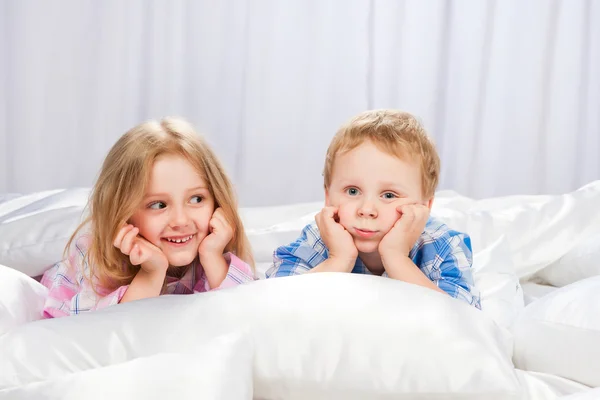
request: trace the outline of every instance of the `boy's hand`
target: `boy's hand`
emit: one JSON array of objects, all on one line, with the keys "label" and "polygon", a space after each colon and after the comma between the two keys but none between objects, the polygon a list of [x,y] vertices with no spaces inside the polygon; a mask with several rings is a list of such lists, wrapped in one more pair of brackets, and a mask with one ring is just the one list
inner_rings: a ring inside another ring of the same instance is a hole
[{"label": "boy's hand", "polygon": [[346,265],[349,273],[354,266],[358,255],[358,251],[351,235],[337,220],[338,207],[324,207],[315,217],[316,222],[321,235],[321,237],[327,248],[329,253],[329,258],[336,260]]},{"label": "boy's hand", "polygon": [[399,255],[408,256],[410,251],[417,241],[420,236],[423,232],[431,210],[426,206],[422,204],[411,202],[412,203],[399,205],[396,209],[400,215],[399,218],[391,229],[383,238],[379,244],[378,249],[381,256],[383,258],[389,255]]},{"label": "boy's hand", "polygon": [[233,237],[234,231],[233,227],[226,220],[223,210],[219,207],[214,212],[209,222],[209,233],[201,242],[198,250],[200,257],[213,256],[222,256],[225,248]]},{"label": "boy's hand", "polygon": [[160,273],[166,273],[169,265],[167,258],[163,252],[157,247],[138,235],[139,229],[130,224],[127,224],[120,229],[113,243],[122,253],[128,256],[132,265],[141,265],[142,269],[151,274]]}]

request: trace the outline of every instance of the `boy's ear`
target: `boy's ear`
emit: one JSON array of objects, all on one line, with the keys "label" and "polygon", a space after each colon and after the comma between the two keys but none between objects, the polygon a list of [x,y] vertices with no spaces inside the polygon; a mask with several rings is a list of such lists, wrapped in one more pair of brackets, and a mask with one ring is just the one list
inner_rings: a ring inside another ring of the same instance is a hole
[{"label": "boy's ear", "polygon": [[430,197],[430,199],[426,201],[425,205],[429,208],[430,211],[431,209],[433,204],[434,198],[433,196],[431,199]]}]

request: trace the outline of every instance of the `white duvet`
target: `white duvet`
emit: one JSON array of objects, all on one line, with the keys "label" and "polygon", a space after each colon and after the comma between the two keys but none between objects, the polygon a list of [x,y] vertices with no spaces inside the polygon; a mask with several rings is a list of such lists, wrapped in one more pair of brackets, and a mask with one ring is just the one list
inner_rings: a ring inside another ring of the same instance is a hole
[{"label": "white duvet", "polygon": [[[432,213],[473,238],[475,280],[482,293],[482,312],[436,292],[400,282],[373,277],[338,274],[321,274],[261,281],[228,290],[188,296],[163,296],[74,317],[37,321],[46,289],[28,276],[37,276],[62,256],[62,247],[81,218],[88,193],[86,189],[47,192],[12,197],[0,202],[0,311],[0,399],[116,398],[301,399],[551,399],[569,395],[585,395],[600,385],[600,297],[600,268],[591,261],[600,251],[600,215],[600,182],[594,182],[572,193],[559,196],[519,196],[480,200],[465,198],[451,192],[439,192]],[[320,208],[319,202],[278,207],[242,209],[242,214],[256,256],[258,276],[263,275],[275,247],[294,239]]]}]

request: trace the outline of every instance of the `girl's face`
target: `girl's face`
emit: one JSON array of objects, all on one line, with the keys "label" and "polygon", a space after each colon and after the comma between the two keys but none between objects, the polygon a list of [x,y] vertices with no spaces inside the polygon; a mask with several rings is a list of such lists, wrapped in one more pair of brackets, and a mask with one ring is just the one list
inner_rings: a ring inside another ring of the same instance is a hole
[{"label": "girl's face", "polygon": [[140,230],[138,234],[163,251],[171,267],[188,266],[198,255],[199,244],[209,233],[209,222],[213,214],[215,207],[214,199],[208,188],[208,184],[185,158],[177,155],[166,155],[158,158],[153,166],[147,191],[138,209],[128,221]]}]

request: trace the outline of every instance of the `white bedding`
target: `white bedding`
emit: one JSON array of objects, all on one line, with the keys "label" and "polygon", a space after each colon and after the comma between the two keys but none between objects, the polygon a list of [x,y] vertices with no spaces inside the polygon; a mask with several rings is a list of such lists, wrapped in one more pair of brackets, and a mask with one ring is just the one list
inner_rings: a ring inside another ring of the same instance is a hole
[{"label": "white bedding", "polygon": [[[545,318],[539,310],[551,310],[558,320],[563,311],[548,299],[558,288],[540,283],[551,276],[553,284],[592,277],[597,272],[592,261],[599,246],[589,240],[600,232],[600,180],[571,193],[558,196],[519,196],[479,200],[470,199],[451,192],[438,193],[432,213],[456,229],[466,231],[473,238],[475,283],[481,289],[483,312],[474,314],[452,299],[447,310],[432,293],[405,286],[400,282],[371,283],[372,293],[361,296],[353,277],[335,277],[336,298],[346,298],[342,307],[317,289],[330,279],[323,275],[304,287],[306,279],[284,278],[212,294],[180,299],[160,298],[73,318],[35,322],[43,291],[29,276],[36,276],[62,257],[63,246],[83,215],[88,189],[50,191],[26,196],[11,195],[0,202],[0,265],[0,336],[0,398],[24,398],[58,390],[81,375],[82,388],[69,392],[76,397],[86,384],[109,380],[110,371],[139,370],[138,357],[179,357],[188,351],[175,346],[193,340],[173,333],[193,329],[198,333],[194,338],[208,342],[228,334],[240,334],[251,341],[253,369],[254,398],[447,398],[451,399],[490,398],[550,399],[584,392],[600,380],[600,368],[589,370],[590,360],[583,354],[569,361],[573,367],[566,371],[556,368],[548,373],[538,366],[561,361],[560,352],[549,358],[556,349],[523,344],[532,339],[522,332],[535,321]],[[277,207],[241,209],[242,216],[256,257],[258,278],[270,265],[273,248],[293,240],[319,209],[322,203],[307,203]],[[165,312],[158,329],[149,308],[168,306],[183,310]],[[313,325],[320,329],[318,335],[296,335],[298,329]],[[100,338],[98,333],[118,320],[122,327]],[[463,352],[453,355],[446,342],[454,334],[453,344],[463,346]],[[200,312],[210,322],[195,326],[189,319]],[[109,353],[99,345],[104,337],[111,339]],[[515,322],[521,336],[513,354]],[[589,311],[583,317],[597,322],[600,316]],[[52,349],[39,345],[46,340],[60,344]],[[355,321],[369,321],[371,329],[361,328]],[[569,274],[569,266],[578,265],[577,275]],[[310,292],[309,301],[300,294],[300,289]],[[564,340],[581,340],[572,332]],[[470,370],[477,362],[488,367]],[[571,298],[584,289],[569,290]],[[191,368],[205,368],[189,360]],[[170,337],[174,347],[163,347]],[[519,369],[515,369],[512,360],[519,360]],[[556,341],[556,331],[547,333]],[[297,290],[297,301],[289,298]],[[245,309],[250,317],[239,314]]]}]

